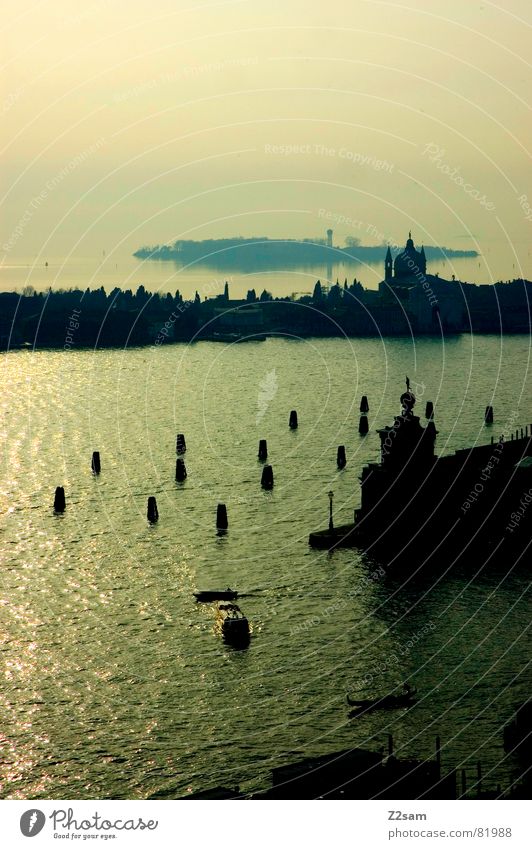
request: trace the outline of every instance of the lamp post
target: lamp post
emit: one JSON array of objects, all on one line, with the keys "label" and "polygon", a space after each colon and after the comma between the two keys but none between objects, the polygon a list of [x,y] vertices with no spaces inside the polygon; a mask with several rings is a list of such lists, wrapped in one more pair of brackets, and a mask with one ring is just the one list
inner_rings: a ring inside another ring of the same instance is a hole
[{"label": "lamp post", "polygon": [[333,530],[333,501],[334,493],[333,491],[329,491],[328,495],[329,499],[329,531],[332,532]]}]

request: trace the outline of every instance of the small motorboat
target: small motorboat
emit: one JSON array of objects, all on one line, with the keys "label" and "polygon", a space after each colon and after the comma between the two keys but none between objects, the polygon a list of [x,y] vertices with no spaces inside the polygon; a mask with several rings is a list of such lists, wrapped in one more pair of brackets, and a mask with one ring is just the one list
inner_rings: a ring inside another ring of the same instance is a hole
[{"label": "small motorboat", "polygon": [[222,634],[226,640],[236,643],[241,643],[248,642],[250,637],[250,629],[248,620],[237,605],[230,602],[222,602],[218,604],[217,615],[217,621],[220,627]]},{"label": "small motorboat", "polygon": [[227,601],[236,599],[238,595],[237,591],[234,591],[229,588],[225,590],[205,590],[194,593],[195,597],[198,602],[209,602],[222,600]]},{"label": "small motorboat", "polygon": [[398,694],[389,694],[379,698],[359,700],[350,699],[347,695],[347,701],[349,705],[356,708],[349,713],[349,718],[353,718],[376,710],[391,710],[396,709],[409,708],[417,702],[415,695],[417,691],[414,689],[409,689]]}]

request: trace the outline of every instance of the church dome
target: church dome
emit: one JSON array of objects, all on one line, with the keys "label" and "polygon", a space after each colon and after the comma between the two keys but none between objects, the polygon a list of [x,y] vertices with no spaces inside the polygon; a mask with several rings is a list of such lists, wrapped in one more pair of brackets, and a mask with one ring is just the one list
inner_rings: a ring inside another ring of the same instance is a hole
[{"label": "church dome", "polygon": [[406,278],[417,277],[420,273],[425,275],[426,269],[426,260],[423,246],[419,252],[415,248],[410,232],[404,250],[396,256],[394,262],[394,278]]}]

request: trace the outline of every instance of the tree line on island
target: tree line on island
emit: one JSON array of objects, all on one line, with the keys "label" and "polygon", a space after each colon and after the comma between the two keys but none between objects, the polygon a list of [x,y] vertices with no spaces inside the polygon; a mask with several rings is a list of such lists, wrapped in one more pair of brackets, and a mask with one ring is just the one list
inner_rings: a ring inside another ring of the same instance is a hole
[{"label": "tree line on island", "polygon": [[[503,332],[528,332],[530,328],[530,305],[532,301],[532,283],[521,279],[487,285],[478,285],[429,277],[437,298],[437,306],[432,308],[433,323],[423,324],[419,304],[426,310],[426,299],[419,286],[396,288],[381,283],[380,291],[365,289],[359,281],[329,284],[317,281],[311,294],[275,297],[265,288],[259,294],[253,287],[248,290],[245,298],[232,299],[227,282],[219,294],[212,294],[212,284],[208,284],[191,299],[184,298],[179,290],[173,293],[151,293],[141,285],[134,291],[115,287],[108,294],[104,288],[36,291],[27,286],[22,292],[0,293],[0,350],[24,347],[70,349],[119,347],[207,339],[255,338],[278,334],[300,336],[364,336],[420,333]],[[445,311],[448,304],[454,309]]]},{"label": "tree line on island", "polygon": [[[206,327],[218,311],[227,312],[229,306],[239,307],[253,304],[294,303],[295,296],[276,298],[265,288],[258,295],[254,289],[249,289],[245,299],[230,301],[229,286],[226,281],[222,293],[210,298],[205,295],[203,302],[198,290],[192,299],[185,299],[178,289],[173,293],[149,292],[142,284],[135,290],[114,287],[108,294],[103,286],[97,289],[50,289],[40,293],[28,285],[21,293],[14,292],[0,293],[0,348],[4,350],[21,347],[61,348],[65,346],[65,339],[70,338],[69,347],[109,347],[152,344],[160,329],[171,318],[172,339],[190,340],[196,337],[205,338],[214,332]],[[341,287],[333,287],[325,297],[318,282],[313,293],[316,300],[335,300]],[[312,301],[310,297],[303,297],[301,301]]]},{"label": "tree line on island", "polygon": [[[266,268],[270,270],[298,266],[309,267],[331,263],[355,264],[365,262],[373,263],[381,261],[389,243],[384,242],[379,245],[363,245],[358,237],[350,236],[346,238],[344,246],[336,246],[322,238],[288,239],[275,239],[264,237],[239,237],[199,240],[177,240],[171,244],[166,244],[140,247],[134,254],[137,259],[159,261],[170,261],[180,265],[198,265],[227,271],[231,270],[246,272]],[[464,250],[426,246],[425,251],[428,261],[444,260],[448,258],[473,258],[479,255],[476,250]],[[392,249],[403,250],[398,246],[391,245]]]}]

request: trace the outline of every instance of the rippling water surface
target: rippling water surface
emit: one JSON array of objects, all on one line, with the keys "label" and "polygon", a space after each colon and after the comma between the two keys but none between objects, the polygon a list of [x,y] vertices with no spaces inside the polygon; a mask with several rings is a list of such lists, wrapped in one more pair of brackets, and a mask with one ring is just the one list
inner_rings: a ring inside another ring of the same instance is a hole
[{"label": "rippling water surface", "polygon": [[[515,703],[528,696],[529,605],[527,565],[488,573],[478,566],[408,579],[376,565],[356,551],[318,552],[308,549],[308,533],[328,522],[328,489],[334,490],[335,522],[350,521],[359,499],[359,476],[363,463],[379,458],[375,428],[392,421],[407,373],[416,386],[421,414],[426,400],[434,401],[441,454],[498,435],[513,418],[521,425],[532,421],[528,337],[461,337],[444,340],[295,340],[280,338],[229,346],[214,343],[112,351],[14,352],[3,356],[2,433],[0,633],[3,683],[0,693],[0,792],[3,797],[81,798],[172,796],[221,784],[248,790],[266,786],[270,769],[291,760],[351,746],[380,747],[392,731],[398,754],[431,756],[436,733],[442,736],[444,766],[465,766],[472,778],[480,758],[487,783],[507,783],[515,764],[503,755],[501,729]],[[240,605],[254,626],[251,644],[245,652],[232,650],[214,633],[214,607],[194,603],[195,589],[231,585],[242,594]],[[415,709],[347,720],[345,692],[379,694],[411,676],[422,697]],[[258,438],[266,438],[276,483],[272,493],[261,490]],[[174,483],[176,431],[186,433],[188,480]],[[370,396],[370,435],[357,435],[360,395]],[[227,503],[230,527],[226,536],[215,533],[216,502]],[[58,484],[66,486],[67,510],[63,517],[52,514],[53,491]],[[147,496],[156,495],[161,519],[155,527],[146,523]],[[492,432],[483,426],[483,409],[493,402],[496,420]],[[346,444],[348,468],[336,471],[336,446]],[[101,451],[102,474],[90,474],[91,451]],[[288,413],[298,409],[300,429],[288,430]]]}]

